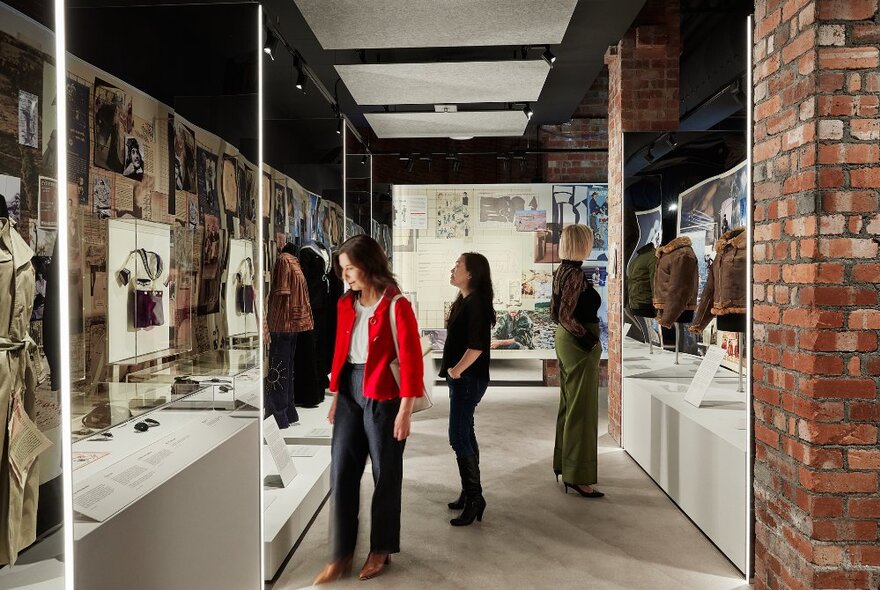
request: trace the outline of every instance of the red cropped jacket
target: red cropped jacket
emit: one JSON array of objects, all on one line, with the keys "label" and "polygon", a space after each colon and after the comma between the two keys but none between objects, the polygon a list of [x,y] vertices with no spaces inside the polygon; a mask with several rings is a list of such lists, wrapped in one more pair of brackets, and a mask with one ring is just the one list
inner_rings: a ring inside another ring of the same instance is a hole
[{"label": "red cropped jacket", "polygon": [[[389,365],[397,356],[390,324],[390,305],[392,300],[400,291],[391,286],[385,290],[380,302],[368,324],[368,347],[364,373],[363,396],[381,401],[394,399],[398,397],[422,397],[424,368],[418,327],[411,303],[404,297],[399,298],[395,306],[395,313],[400,353],[401,386],[397,384]],[[350,291],[338,300],[337,328],[329,388],[331,392],[338,392],[341,373],[347,360],[350,347],[352,330],[356,317],[354,291]]]}]

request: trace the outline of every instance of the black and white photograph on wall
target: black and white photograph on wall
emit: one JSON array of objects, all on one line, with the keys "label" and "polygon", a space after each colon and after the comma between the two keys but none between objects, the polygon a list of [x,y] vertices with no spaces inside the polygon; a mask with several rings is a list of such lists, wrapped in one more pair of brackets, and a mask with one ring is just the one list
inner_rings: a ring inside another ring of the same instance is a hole
[{"label": "black and white photograph on wall", "polygon": [[198,295],[198,315],[206,315],[218,312],[220,308],[220,271],[222,267],[223,245],[223,237],[218,218],[210,215],[206,215],[201,254],[202,269]]},{"label": "black and white photograph on wall", "polygon": [[436,197],[437,214],[436,219],[436,231],[435,235],[437,238],[456,239],[468,238],[471,234],[471,216],[469,204],[470,198],[466,192],[437,192]]},{"label": "black and white photograph on wall", "polygon": [[121,174],[125,166],[125,137],[132,132],[134,123],[131,99],[120,89],[97,78],[94,87],[94,125],[95,141],[94,166]]},{"label": "black and white photograph on wall", "polygon": [[78,200],[80,205],[87,205],[89,196],[86,188],[89,183],[89,89],[87,85],[68,76],[66,90],[67,98],[66,102],[67,106],[68,135],[67,139],[68,147],[67,151],[68,181],[78,187],[82,187],[83,191],[78,191]]},{"label": "black and white photograph on wall", "polygon": [[308,193],[308,209],[305,216],[307,224],[306,229],[307,235],[312,237],[320,243],[324,243],[317,236],[319,229],[319,213],[321,198],[317,195],[313,193]]},{"label": "black and white photograph on wall", "polygon": [[517,232],[535,232],[547,229],[547,214],[546,210],[533,210],[519,210],[515,212],[514,221],[514,226]]},{"label": "black and white photograph on wall", "polygon": [[655,247],[659,247],[662,243],[662,206],[651,209],[635,212],[639,233],[638,242],[632,254],[627,262],[627,268],[632,260],[636,257],[638,250],[649,243],[653,243]]},{"label": "black and white photograph on wall", "polygon": [[515,220],[516,211],[525,209],[526,200],[523,196],[517,195],[506,195],[504,196],[480,196],[479,203],[479,207],[480,215],[479,219],[481,223],[492,222],[513,223]]},{"label": "black and white photograph on wall", "polygon": [[34,256],[32,259],[35,275],[35,297],[32,312],[31,321],[42,320],[45,306],[46,287],[47,279],[49,273],[51,261],[51,256]]},{"label": "black and white photograph on wall", "polygon": [[709,265],[714,255],[715,242],[723,233],[742,226],[746,218],[746,210],[748,183],[748,170],[745,161],[729,171],[708,179],[681,193],[678,199],[678,232],[680,236],[686,235],[691,238],[694,251],[697,255],[700,275],[699,289],[701,294],[707,278]]},{"label": "black and white photograph on wall", "polygon": [[301,235],[302,203],[300,195],[295,192],[293,187],[287,186],[287,193],[288,221],[288,232],[290,235],[293,243],[299,243]]},{"label": "black and white photograph on wall", "polygon": [[285,212],[286,210],[285,197],[286,193],[285,186],[277,182],[273,184],[272,206],[274,214],[273,219],[276,231],[283,231],[286,226]]},{"label": "black and white photograph on wall", "polygon": [[190,192],[196,192],[196,145],[194,132],[175,117],[174,124],[174,142],[173,161],[175,180],[175,189]]},{"label": "black and white photograph on wall", "polygon": [[427,336],[431,344],[431,350],[436,352],[443,350],[447,336],[447,329],[421,329],[421,336]]},{"label": "black and white photograph on wall", "polygon": [[333,247],[338,247],[345,239],[345,221],[343,208],[335,204],[331,209],[332,214],[330,232],[331,243]]},{"label": "black and white photograph on wall", "polygon": [[134,136],[125,136],[125,153],[124,168],[121,175],[139,181],[143,180],[144,174],[144,168],[143,151],[138,138]]},{"label": "black and white photograph on wall", "polygon": [[236,157],[224,154],[222,163],[221,180],[222,197],[225,210],[234,214],[238,213],[237,165]]},{"label": "black and white photograph on wall", "polygon": [[607,185],[599,184],[579,184],[577,185],[553,185],[553,202],[552,221],[559,224],[563,227],[570,224],[581,224],[588,225],[593,230],[594,238],[593,250],[587,260],[608,261],[608,218]]},{"label": "black and white photograph on wall", "polygon": [[33,148],[39,148],[39,100],[37,95],[27,92],[23,90],[19,90],[18,103],[18,140],[20,144]]},{"label": "black and white photograph on wall", "polygon": [[92,194],[93,206],[93,212],[95,216],[101,219],[105,219],[112,216],[113,204],[113,184],[112,177],[108,175],[101,175],[95,174],[93,178]]},{"label": "black and white photograph on wall", "polygon": [[199,206],[203,214],[219,215],[219,204],[217,196],[217,168],[218,156],[198,146],[197,151],[197,190],[199,202]]},{"label": "black and white photograph on wall", "polygon": [[199,203],[197,197],[191,196],[188,200],[187,226],[189,230],[194,232],[198,225],[200,217],[199,212]]},{"label": "black and white photograph on wall", "polygon": [[245,193],[250,201],[251,221],[256,224],[258,212],[256,203],[258,199],[258,193],[256,183],[256,170],[248,166],[246,166],[244,170],[245,174],[245,185],[246,189]]},{"label": "black and white photograph on wall", "polygon": [[254,223],[256,220],[256,203],[252,195],[248,181],[248,169],[244,164],[239,163],[237,174],[238,172],[239,206],[239,216],[242,223],[247,222]]},{"label": "black and white photograph on wall", "polygon": [[20,223],[21,202],[21,179],[10,175],[0,174],[0,195],[5,201],[8,217],[17,223]]}]

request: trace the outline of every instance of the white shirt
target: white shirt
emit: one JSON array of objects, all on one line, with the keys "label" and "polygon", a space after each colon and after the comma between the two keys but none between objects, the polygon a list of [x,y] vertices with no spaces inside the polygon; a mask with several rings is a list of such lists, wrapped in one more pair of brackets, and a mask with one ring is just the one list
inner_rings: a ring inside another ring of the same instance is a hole
[{"label": "white shirt", "polygon": [[368,329],[369,325],[369,320],[373,315],[382,297],[379,297],[375,303],[368,307],[363,306],[358,299],[355,303],[356,318],[352,329],[351,340],[348,357],[348,362],[356,364],[364,364],[366,361],[369,337]]}]

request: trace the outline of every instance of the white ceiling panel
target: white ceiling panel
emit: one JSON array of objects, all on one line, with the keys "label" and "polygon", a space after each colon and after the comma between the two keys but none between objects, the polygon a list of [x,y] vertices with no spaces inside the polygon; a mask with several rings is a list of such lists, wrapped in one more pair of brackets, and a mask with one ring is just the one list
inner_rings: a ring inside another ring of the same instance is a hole
[{"label": "white ceiling panel", "polygon": [[406,64],[374,64],[340,65],[335,66],[343,82],[359,105],[422,104],[537,101],[550,69],[549,65],[543,60],[524,61]]},{"label": "white ceiling panel", "polygon": [[562,40],[578,0],[295,0],[296,4],[324,49],[371,49],[560,44]]},{"label": "white ceiling panel", "polygon": [[402,138],[452,137],[484,137],[523,136],[528,120],[524,113],[515,109],[514,111],[492,111],[441,113],[430,112],[410,113],[366,113],[365,117],[379,139]]}]

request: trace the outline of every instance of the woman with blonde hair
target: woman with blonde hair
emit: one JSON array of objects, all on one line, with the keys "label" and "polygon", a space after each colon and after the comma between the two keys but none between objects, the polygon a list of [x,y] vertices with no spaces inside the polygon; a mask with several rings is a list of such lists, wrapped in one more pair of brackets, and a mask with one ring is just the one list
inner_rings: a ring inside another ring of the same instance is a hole
[{"label": "woman with blonde hair", "polygon": [[560,399],[553,459],[553,466],[557,479],[562,475],[565,493],[570,488],[584,497],[597,498],[605,495],[591,487],[597,480],[598,398],[598,368],[602,350],[599,340],[598,311],[601,305],[601,298],[581,268],[593,248],[593,231],[585,225],[576,224],[563,228],[560,241],[560,264],[554,273],[551,304],[551,317],[556,324],[555,345],[560,371]]}]

